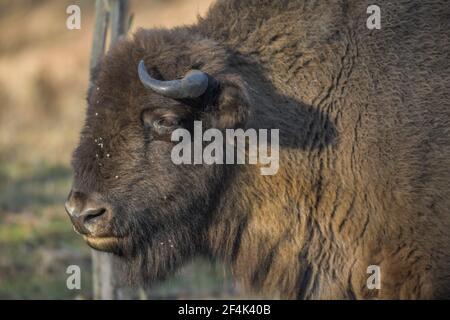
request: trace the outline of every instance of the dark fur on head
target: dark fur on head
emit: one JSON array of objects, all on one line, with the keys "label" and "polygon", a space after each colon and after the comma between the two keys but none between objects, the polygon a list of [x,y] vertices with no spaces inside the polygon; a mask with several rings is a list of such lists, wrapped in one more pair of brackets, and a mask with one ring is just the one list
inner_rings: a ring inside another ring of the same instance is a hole
[{"label": "dark fur on head", "polygon": [[[216,44],[180,29],[175,31],[161,30],[137,32],[133,40],[123,41],[112,49],[93,72],[93,85],[89,90],[87,117],[79,146],[74,153],[73,164],[75,171],[74,189],[87,193],[97,193],[114,208],[113,228],[115,236],[123,237],[116,251],[131,267],[133,278],[143,276],[146,284],[155,279],[160,279],[197,253],[204,251],[205,231],[210,223],[213,207],[230,173],[226,166],[214,166],[174,165],[169,157],[173,144],[170,140],[170,132],[160,135],[144,122],[145,117],[160,113],[174,112],[181,117],[180,125],[190,129],[193,120],[203,120],[203,126],[230,128],[244,125],[247,116],[245,84],[233,72],[228,65],[226,52]],[[137,63],[143,58],[149,70],[155,78],[170,80],[180,78],[188,71],[195,68],[203,70],[220,82],[220,86],[211,87],[203,97],[194,101],[177,101],[163,97],[144,88],[137,75]]]}]

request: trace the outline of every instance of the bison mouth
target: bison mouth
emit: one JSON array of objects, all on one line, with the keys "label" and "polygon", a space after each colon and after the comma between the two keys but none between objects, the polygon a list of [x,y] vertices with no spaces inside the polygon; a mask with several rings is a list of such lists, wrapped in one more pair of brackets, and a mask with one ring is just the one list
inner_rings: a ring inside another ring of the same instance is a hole
[{"label": "bison mouth", "polygon": [[115,237],[111,236],[107,237],[97,237],[93,236],[85,235],[83,237],[87,244],[93,249],[105,252],[116,253],[116,254],[120,253],[120,244],[123,239],[122,237]]}]

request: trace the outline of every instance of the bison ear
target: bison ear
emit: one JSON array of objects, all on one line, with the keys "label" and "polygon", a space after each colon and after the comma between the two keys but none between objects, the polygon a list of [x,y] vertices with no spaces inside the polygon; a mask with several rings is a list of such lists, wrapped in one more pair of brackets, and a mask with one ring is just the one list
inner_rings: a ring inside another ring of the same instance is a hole
[{"label": "bison ear", "polygon": [[211,120],[212,127],[220,128],[221,129],[242,127],[246,124],[250,110],[250,106],[249,97],[247,91],[247,87],[244,81],[238,75],[229,75],[219,78],[220,87],[216,101],[216,105],[212,108],[211,115],[212,119]]}]

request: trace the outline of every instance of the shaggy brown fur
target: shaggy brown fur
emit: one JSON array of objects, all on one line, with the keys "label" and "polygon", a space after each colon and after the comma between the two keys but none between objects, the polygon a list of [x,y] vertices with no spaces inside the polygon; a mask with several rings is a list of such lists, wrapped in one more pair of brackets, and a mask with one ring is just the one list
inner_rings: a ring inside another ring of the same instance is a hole
[{"label": "shaggy brown fur", "polygon": [[[289,298],[325,299],[330,298],[450,298],[450,8],[445,0],[415,1],[380,1],[383,29],[370,31],[366,27],[368,1],[295,1],[231,0],[217,2],[197,25],[169,30],[141,30],[130,40],[123,41],[111,50],[98,67],[89,97],[86,125],[74,157],[74,191],[100,194],[114,209],[113,234],[123,237],[116,251],[148,281],[163,277],[196,254],[204,254],[230,263],[237,278],[258,292]],[[175,112],[187,128],[194,118],[204,120],[204,127],[280,128],[280,169],[275,176],[261,176],[257,166],[175,166],[170,160],[171,143],[167,135],[159,135],[150,129],[145,120],[159,113]],[[220,82],[216,101],[205,104],[167,99],[144,89],[137,76],[137,64],[143,58],[152,75],[161,79],[176,79],[192,68],[202,69]],[[368,266],[374,264],[381,267],[381,290],[369,290],[366,285]],[[105,142],[102,149],[93,141],[99,137]]]}]

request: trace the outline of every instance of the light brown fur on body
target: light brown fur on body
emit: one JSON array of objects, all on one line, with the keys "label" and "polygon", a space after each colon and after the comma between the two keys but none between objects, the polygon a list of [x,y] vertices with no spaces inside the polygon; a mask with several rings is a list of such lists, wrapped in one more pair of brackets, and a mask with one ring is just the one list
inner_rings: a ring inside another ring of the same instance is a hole
[{"label": "light brown fur on body", "polygon": [[[382,30],[368,30],[366,25],[368,1],[305,1],[221,0],[196,25],[168,30],[141,30],[133,38],[121,42],[110,51],[97,68],[93,78],[94,86],[89,94],[87,120],[73,163],[75,171],[73,194],[100,194],[111,209],[110,237],[117,237],[114,250],[150,283],[171,273],[195,255],[202,254],[230,263],[237,278],[250,288],[267,296],[278,295],[283,298],[326,299],[378,298],[385,299],[450,298],[450,8],[445,1],[379,1]],[[176,166],[170,161],[171,137],[157,134],[142,119],[142,113],[155,118],[160,107],[203,122],[205,127],[233,127],[280,129],[280,165],[277,175],[262,177],[258,165],[219,166],[196,165]],[[202,111],[145,89],[137,76],[137,65],[142,58],[152,76],[163,80],[178,79],[191,69],[200,69],[221,83],[217,103]],[[381,272],[381,289],[368,290],[368,265],[379,265]],[[103,138],[100,152],[94,141],[98,136]]]},{"label": "light brown fur on body", "polygon": [[[261,1],[220,1],[200,25],[201,30],[211,37],[216,38],[247,59],[259,61],[277,92],[294,99],[326,116],[304,120],[295,116],[296,103],[270,102],[263,92],[250,92],[255,100],[252,114],[256,123],[264,123],[263,127],[281,128],[280,137],[301,137],[292,141],[307,141],[306,145],[281,146],[280,170],[276,176],[261,176],[251,168],[243,169],[230,188],[233,199],[224,199],[209,237],[213,248],[226,257],[230,257],[237,276],[243,278],[248,284],[293,298],[431,298],[450,297],[450,101],[450,10],[444,1],[400,1],[380,3],[383,29],[371,31],[366,28],[366,8],[371,4],[359,1],[290,1],[286,10],[274,15],[276,5],[261,5]],[[381,290],[368,290],[366,285],[368,265],[379,265],[381,269]],[[329,121],[335,126],[336,136],[331,143],[326,143],[325,131],[330,130]],[[258,81],[245,72],[248,84]]]}]

